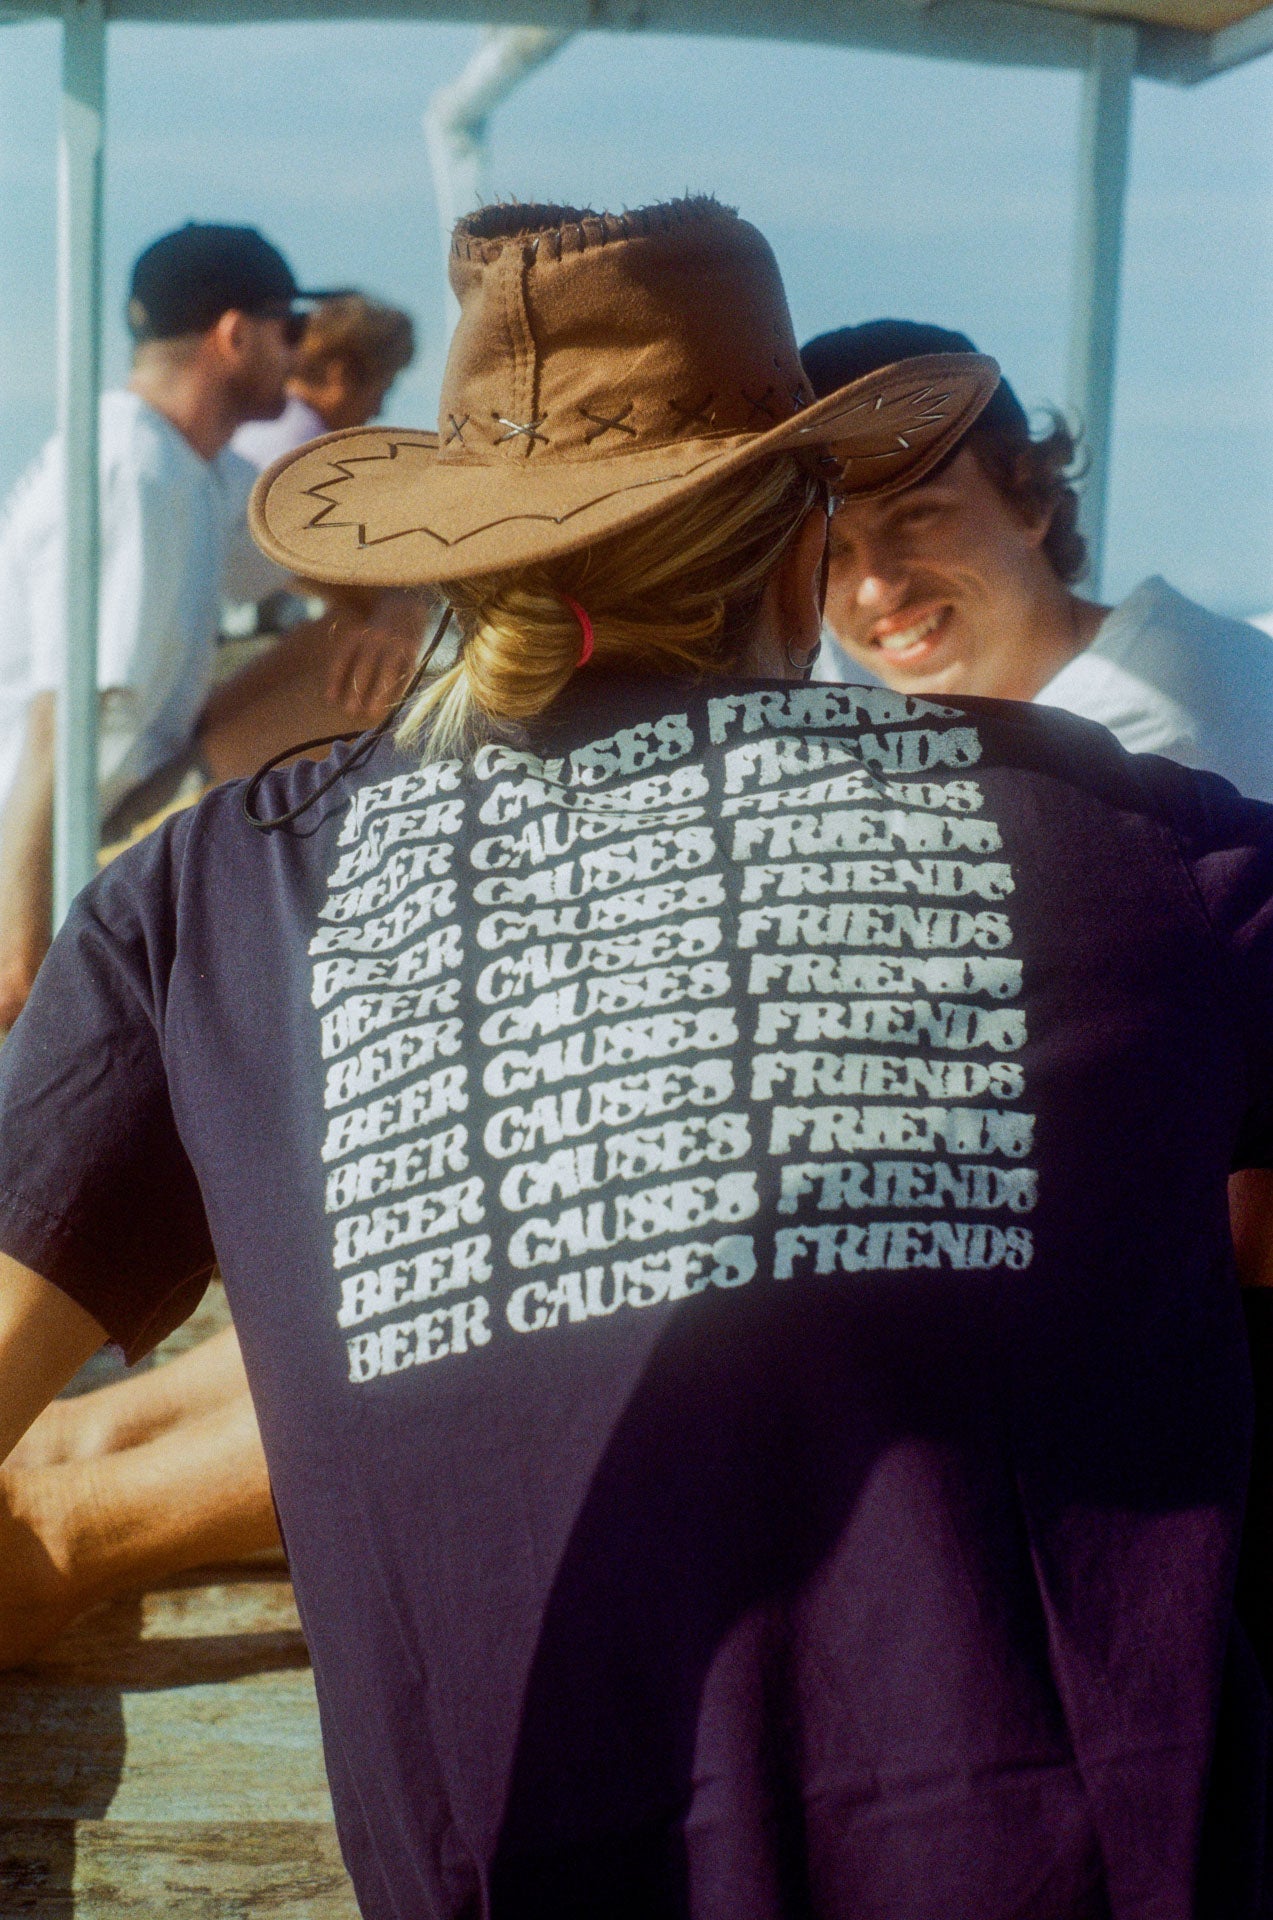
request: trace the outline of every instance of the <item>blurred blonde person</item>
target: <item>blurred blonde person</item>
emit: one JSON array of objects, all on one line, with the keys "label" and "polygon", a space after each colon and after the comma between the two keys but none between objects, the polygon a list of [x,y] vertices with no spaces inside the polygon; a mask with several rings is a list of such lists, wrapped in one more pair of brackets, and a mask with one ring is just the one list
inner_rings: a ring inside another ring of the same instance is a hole
[{"label": "blurred blonde person", "polygon": [[406,312],[353,290],[325,297],[309,310],[288,386],[287,404],[277,419],[248,422],[235,433],[232,449],[259,469],[310,440],[328,432],[360,426],[379,416],[397,377],[410,366],[416,352],[413,322]]}]

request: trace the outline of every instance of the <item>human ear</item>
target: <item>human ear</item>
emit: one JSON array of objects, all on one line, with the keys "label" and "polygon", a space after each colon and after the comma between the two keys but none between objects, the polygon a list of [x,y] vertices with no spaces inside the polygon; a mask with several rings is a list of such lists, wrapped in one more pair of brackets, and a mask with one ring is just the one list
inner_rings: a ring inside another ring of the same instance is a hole
[{"label": "human ear", "polygon": [[1028,545],[1035,548],[1041,547],[1049,532],[1056,512],[1057,502],[1031,501],[1029,497],[1030,477],[1024,457],[1019,457],[1015,466],[1014,481],[1021,492],[1010,502],[1017,520],[1022,528]]},{"label": "human ear", "polygon": [[788,653],[797,659],[816,650],[821,637],[825,589],[824,559],[829,525],[826,511],[819,505],[808,512],[776,569],[783,636]]},{"label": "human ear", "polygon": [[768,578],[743,659],[745,671],[766,677],[786,679],[804,673],[820,641],[822,613],[822,559],[826,544],[827,516],[820,506],[807,513]]},{"label": "human ear", "polygon": [[213,341],[224,359],[241,360],[246,350],[248,328],[247,317],[240,311],[231,309],[221,314],[212,330]]},{"label": "human ear", "polygon": [[1057,502],[1017,507],[1017,517],[1027,545],[1035,549],[1041,548],[1047,537],[1055,515]]}]

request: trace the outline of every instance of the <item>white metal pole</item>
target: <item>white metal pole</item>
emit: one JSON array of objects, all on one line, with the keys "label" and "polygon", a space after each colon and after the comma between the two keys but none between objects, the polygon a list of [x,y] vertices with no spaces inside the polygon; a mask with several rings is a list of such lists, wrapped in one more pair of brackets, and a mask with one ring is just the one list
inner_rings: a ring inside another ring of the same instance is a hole
[{"label": "white metal pole", "polygon": [[98,401],[99,392],[105,29],[102,0],[64,0],[58,211],[58,424],[64,459],[64,672],[57,705],[57,754],[54,825],[54,920],[60,925],[75,894],[94,872],[99,840],[97,757],[97,649],[99,550]]},{"label": "white metal pole", "polygon": [[1077,231],[1072,299],[1068,400],[1084,425],[1089,468],[1083,491],[1082,529],[1091,549],[1091,585],[1099,593],[1104,555],[1121,269],[1133,82],[1137,53],[1137,29],[1122,22],[1102,21],[1091,25],[1091,59],[1084,75],[1079,158]]},{"label": "white metal pole", "polygon": [[526,26],[509,28],[486,26],[476,50],[457,79],[438,88],[430,99],[423,120],[438,211],[443,263],[443,289],[448,335],[460,313],[449,283],[449,262],[452,230],[457,220],[483,203],[486,195],[487,126],[492,113],[529,75],[557,52],[571,36],[571,31]]}]

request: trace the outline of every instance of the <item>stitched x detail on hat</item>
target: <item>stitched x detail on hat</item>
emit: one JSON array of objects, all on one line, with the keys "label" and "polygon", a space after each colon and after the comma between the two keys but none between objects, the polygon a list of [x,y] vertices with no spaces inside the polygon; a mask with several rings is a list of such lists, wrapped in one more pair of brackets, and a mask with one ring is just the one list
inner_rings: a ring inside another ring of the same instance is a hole
[{"label": "stitched x detail on hat", "polygon": [[746,388],[742,388],[742,397],[748,403],[750,411],[746,425],[750,426],[752,420],[758,416],[774,421],[780,419],[779,415],[769,403],[770,397],[775,394],[775,388],[770,383],[758,398],[749,393]]},{"label": "stitched x detail on hat", "polygon": [[509,430],[498,437],[499,444],[521,437],[526,439],[529,447],[537,443],[548,444],[548,437],[539,431],[547,419],[546,415],[526,423],[515,422],[493,413],[492,418],[500,425]]},{"label": "stitched x detail on hat", "polygon": [[592,413],[587,409],[580,406],[579,411],[583,418],[593,423],[595,430],[585,435],[585,443],[590,445],[605,434],[612,431],[636,437],[636,427],[625,423],[633,410],[634,402],[629,402],[620,412],[613,416],[603,416]]},{"label": "stitched x detail on hat", "polygon": [[443,446],[449,445],[458,440],[462,446],[466,446],[463,430],[470,420],[470,415],[466,414],[458,421],[454,414],[448,414],[449,430],[443,440]]},{"label": "stitched x detail on hat", "polygon": [[706,410],[715,398],[714,392],[709,392],[697,402],[688,404],[669,398],[668,407],[678,415],[686,426],[698,425],[709,429],[715,425],[715,413],[708,414]]}]

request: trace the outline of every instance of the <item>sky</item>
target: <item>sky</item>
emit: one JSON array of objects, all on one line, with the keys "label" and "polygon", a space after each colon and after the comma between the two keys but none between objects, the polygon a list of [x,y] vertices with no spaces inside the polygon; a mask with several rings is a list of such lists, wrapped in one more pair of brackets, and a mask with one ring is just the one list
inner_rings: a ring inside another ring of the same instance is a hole
[{"label": "sky", "polygon": [[[597,33],[579,35],[502,107],[492,123],[489,180],[493,194],[619,209],[689,191],[714,191],[767,233],[784,272],[798,336],[889,313],[961,328],[997,357],[1028,408],[1063,401],[1079,102],[1077,77],[771,42]],[[433,425],[445,342],[441,249],[420,115],[433,89],[457,74],[478,39],[472,27],[359,23],[221,28],[117,26],[110,31],[104,354],[110,382],[126,378],[127,345],[121,316],[130,261],[153,236],[190,218],[253,222],[285,250],[303,284],[359,284],[413,311],[425,348],[387,409],[400,424]],[[1115,599],[1153,572],[1210,606],[1239,613],[1273,609],[1273,57],[1192,89],[1136,82],[1105,593]],[[45,22],[0,27],[0,489],[6,489],[52,429],[58,33]]]}]

